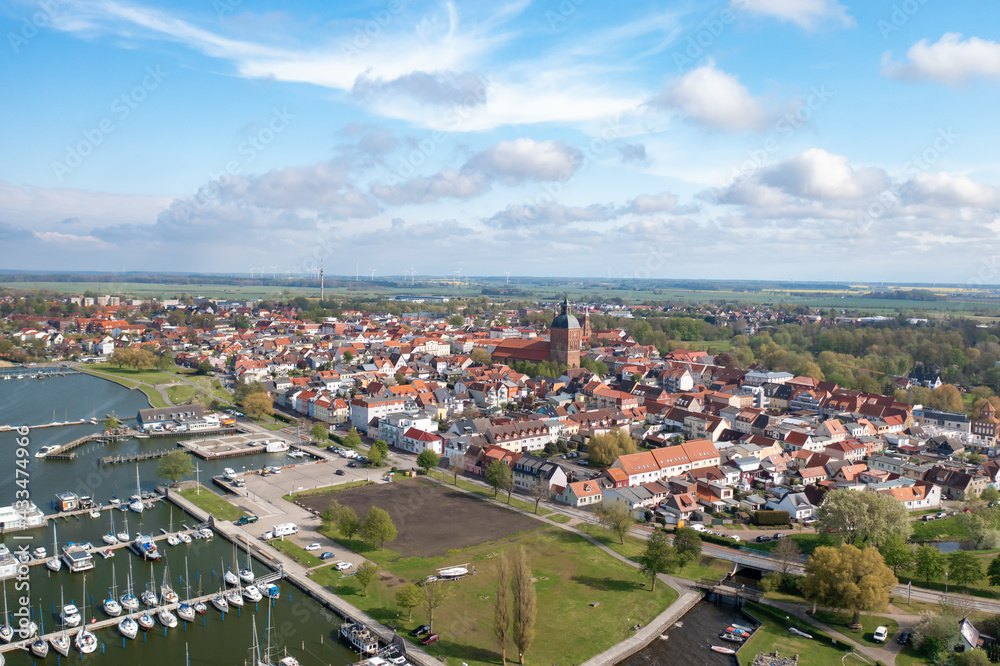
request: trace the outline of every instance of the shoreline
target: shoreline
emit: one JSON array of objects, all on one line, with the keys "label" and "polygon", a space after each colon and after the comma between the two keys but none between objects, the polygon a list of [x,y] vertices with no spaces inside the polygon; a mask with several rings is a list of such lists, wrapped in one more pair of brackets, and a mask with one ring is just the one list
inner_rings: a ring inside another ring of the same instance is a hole
[{"label": "shoreline", "polygon": [[[93,377],[111,382],[130,390],[138,390],[144,394],[149,408],[156,407],[153,403],[153,398],[147,390],[146,385],[134,381],[108,374],[101,373],[77,364],[75,368],[84,374]],[[155,388],[149,386],[149,390],[155,391]],[[157,395],[157,397],[162,400],[162,396]],[[165,406],[172,406],[169,402]]]}]

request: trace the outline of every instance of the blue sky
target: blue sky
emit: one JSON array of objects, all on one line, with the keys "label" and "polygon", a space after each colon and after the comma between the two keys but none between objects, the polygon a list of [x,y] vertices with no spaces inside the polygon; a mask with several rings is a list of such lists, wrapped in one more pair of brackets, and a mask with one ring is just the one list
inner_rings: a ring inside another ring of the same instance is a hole
[{"label": "blue sky", "polygon": [[1000,76],[1000,7],[994,2],[771,0],[609,3],[586,0],[483,2],[258,2],[239,0],[152,3],[127,0],[0,0],[0,31],[5,36],[0,77],[6,96],[0,111],[0,240],[4,268],[229,272],[278,265],[278,272],[308,273],[323,258],[329,274],[354,274],[356,262],[380,275],[429,274],[584,276],[999,282],[997,233],[1000,229],[1000,135],[996,122]]}]

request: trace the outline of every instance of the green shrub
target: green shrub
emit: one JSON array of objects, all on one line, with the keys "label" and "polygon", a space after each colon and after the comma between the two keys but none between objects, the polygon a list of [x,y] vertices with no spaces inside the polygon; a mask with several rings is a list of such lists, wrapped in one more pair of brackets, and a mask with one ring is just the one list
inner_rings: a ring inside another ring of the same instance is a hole
[{"label": "green shrub", "polygon": [[764,526],[789,525],[789,513],[785,511],[762,510],[754,512],[752,521],[755,525]]}]

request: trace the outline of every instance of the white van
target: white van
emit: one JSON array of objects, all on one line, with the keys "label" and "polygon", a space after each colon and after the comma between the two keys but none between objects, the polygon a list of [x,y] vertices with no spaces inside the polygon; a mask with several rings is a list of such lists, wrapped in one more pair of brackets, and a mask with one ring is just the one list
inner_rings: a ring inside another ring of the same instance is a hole
[{"label": "white van", "polygon": [[704,525],[700,524],[691,524],[690,528],[698,532],[705,532],[708,530],[707,529]]}]

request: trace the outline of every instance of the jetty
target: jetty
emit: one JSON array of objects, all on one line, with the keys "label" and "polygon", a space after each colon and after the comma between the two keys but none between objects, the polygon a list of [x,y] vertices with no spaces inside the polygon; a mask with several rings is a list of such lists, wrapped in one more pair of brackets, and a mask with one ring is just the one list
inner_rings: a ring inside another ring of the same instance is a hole
[{"label": "jetty", "polygon": [[175,451],[169,450],[154,451],[127,455],[109,456],[105,456],[98,459],[98,464],[102,465],[137,462],[164,457]]},{"label": "jetty", "polygon": [[81,374],[78,370],[68,367],[43,367],[37,368],[17,367],[0,368],[0,380],[44,379],[50,377],[59,377],[74,374]]}]

